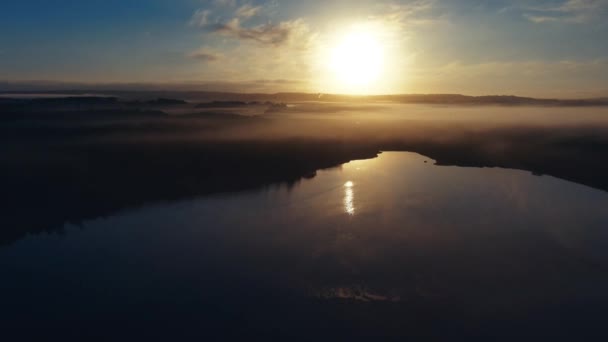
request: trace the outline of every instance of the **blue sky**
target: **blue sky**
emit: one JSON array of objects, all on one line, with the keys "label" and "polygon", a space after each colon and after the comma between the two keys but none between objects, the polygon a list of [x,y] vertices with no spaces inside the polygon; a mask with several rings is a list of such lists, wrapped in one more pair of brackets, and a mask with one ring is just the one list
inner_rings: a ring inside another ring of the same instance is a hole
[{"label": "blue sky", "polygon": [[370,23],[381,38],[388,55],[383,77],[367,89],[373,93],[424,93],[509,94],[564,97],[608,95],[608,0],[547,0],[529,1],[419,0],[413,1],[329,0],[287,1],[208,0],[107,0],[67,1],[19,0],[3,4],[0,13],[0,80],[9,81],[49,80],[84,83],[136,83],[185,84],[221,90],[341,92],[342,88],[330,79],[324,66],[326,53],[338,37],[354,25]]}]

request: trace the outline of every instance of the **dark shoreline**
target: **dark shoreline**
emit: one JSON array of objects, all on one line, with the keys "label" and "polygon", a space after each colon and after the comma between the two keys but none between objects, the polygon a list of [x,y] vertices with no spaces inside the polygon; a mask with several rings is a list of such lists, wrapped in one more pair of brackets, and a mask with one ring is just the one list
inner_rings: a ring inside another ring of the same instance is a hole
[{"label": "dark shoreline", "polygon": [[562,158],[538,161],[544,156],[537,154],[522,154],[521,159],[492,160],[480,153],[475,154],[461,146],[447,145],[405,146],[372,146],[332,141],[293,141],[251,142],[246,141],[198,145],[184,142],[166,143],[100,145],[74,148],[67,153],[74,159],[78,155],[83,159],[70,161],[83,167],[54,162],[28,170],[3,168],[2,179],[11,181],[4,185],[3,230],[0,235],[0,242],[5,245],[31,233],[61,231],[65,222],[76,223],[153,203],[186,199],[212,194],[244,191],[277,184],[292,186],[302,179],[313,177],[317,170],[335,167],[352,160],[374,158],[382,151],[406,151],[418,153],[435,160],[437,166],[496,167],[525,170],[538,175],[545,174],[608,191],[608,182],[604,176],[608,170],[596,167],[593,160],[581,158],[571,162],[577,164],[577,168],[563,168],[564,163],[571,163]]},{"label": "dark shoreline", "polygon": [[9,244],[29,234],[61,231],[66,222],[75,223],[152,203],[185,199],[212,194],[254,189],[275,184],[295,185],[300,179],[313,177],[318,169],[336,167],[351,160],[372,158],[382,151],[405,151],[418,153],[435,160],[438,166],[497,167],[529,171],[537,175],[549,175],[608,192],[608,125],[546,126],[482,125],[453,122],[370,120],[353,126],[351,119],[325,120],[316,118],[297,120],[280,113],[268,116],[241,116],[236,113],[201,112],[179,116],[169,116],[156,107],[143,110],[107,109],[103,110],[52,108],[41,112],[37,109],[26,113],[30,116],[0,115],[0,181],[2,208],[0,214],[0,245]]}]

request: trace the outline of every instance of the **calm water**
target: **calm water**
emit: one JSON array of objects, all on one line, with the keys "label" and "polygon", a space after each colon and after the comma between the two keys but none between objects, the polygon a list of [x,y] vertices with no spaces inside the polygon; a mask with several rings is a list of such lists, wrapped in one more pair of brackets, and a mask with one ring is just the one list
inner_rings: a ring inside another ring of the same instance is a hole
[{"label": "calm water", "polygon": [[94,336],[112,339],[156,338],[165,339],[295,336],[321,339],[374,336],[417,336],[458,339],[497,337],[608,337],[603,327],[608,298],[608,193],[549,177],[537,177],[523,171],[433,166],[433,161],[417,154],[385,152],[377,159],[351,162],[336,169],[319,171],[317,176],[289,188],[279,186],[258,191],[209,197],[195,200],[151,206],[83,223],[81,227],[66,225],[64,235],[36,235],[0,249],[0,334],[55,336],[77,339]]}]

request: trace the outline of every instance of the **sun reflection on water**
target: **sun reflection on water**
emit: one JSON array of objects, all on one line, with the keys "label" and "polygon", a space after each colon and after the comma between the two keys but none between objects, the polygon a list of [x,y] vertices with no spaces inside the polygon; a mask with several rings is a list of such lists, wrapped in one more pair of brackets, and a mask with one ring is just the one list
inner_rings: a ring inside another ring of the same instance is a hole
[{"label": "sun reflection on water", "polygon": [[344,206],[344,210],[347,214],[351,215],[355,215],[354,198],[354,190],[353,192],[354,183],[351,181],[349,181],[344,184],[344,198],[343,202]]}]

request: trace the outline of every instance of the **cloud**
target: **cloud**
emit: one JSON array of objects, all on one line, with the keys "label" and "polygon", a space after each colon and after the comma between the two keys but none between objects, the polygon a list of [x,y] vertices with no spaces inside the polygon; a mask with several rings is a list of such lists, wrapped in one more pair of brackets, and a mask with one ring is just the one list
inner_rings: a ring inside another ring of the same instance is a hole
[{"label": "cloud", "polygon": [[[313,72],[313,64],[317,62],[316,56],[319,32],[312,30],[309,24],[304,19],[296,17],[275,20],[277,13],[273,9],[274,1],[263,4],[259,2],[239,1],[235,7],[223,7],[211,6],[195,12],[190,19],[190,25],[201,30],[205,48],[185,55],[206,62],[196,72],[187,76],[207,80],[223,80],[227,82],[236,82],[249,91],[250,89],[275,91],[279,89],[304,90],[306,85],[301,82],[286,81],[293,79],[309,79]],[[248,81],[242,84],[244,78],[257,81]],[[226,89],[233,86],[224,84]]]},{"label": "cloud", "polygon": [[534,23],[542,23],[559,21],[559,19],[555,17],[547,16],[538,16],[527,14],[525,14],[524,17],[525,17],[530,21]]},{"label": "cloud", "polygon": [[530,6],[521,8],[524,11],[523,16],[530,21],[534,23],[540,23],[560,22],[569,23],[586,23],[595,19],[601,18],[603,14],[608,13],[608,0],[567,0],[558,4],[554,4],[541,6],[531,7]]},{"label": "cloud", "polygon": [[374,9],[374,13],[367,18],[370,23],[375,23],[382,27],[385,32],[391,32],[395,36],[390,40],[407,40],[419,29],[423,29],[433,27],[444,24],[448,22],[448,16],[442,9],[442,7],[437,5],[438,0],[419,0],[406,3],[390,3],[378,4]]},{"label": "cloud", "polygon": [[237,1],[235,0],[215,0],[215,5],[222,7],[235,7],[237,3]]},{"label": "cloud", "polygon": [[412,1],[406,4],[400,4],[394,3],[388,5],[392,12],[399,16],[399,17],[408,18],[418,15],[423,12],[427,12],[436,8],[436,0],[418,0],[416,1]]},{"label": "cloud", "polygon": [[194,14],[191,19],[189,24],[192,26],[205,27],[209,25],[210,23],[210,18],[211,12],[210,10],[206,10],[198,9]]},{"label": "cloud", "polygon": [[301,32],[307,29],[305,23],[301,20],[286,21],[275,24],[269,23],[251,27],[242,27],[241,22],[239,18],[235,18],[227,22],[215,24],[212,29],[213,32],[239,39],[253,41],[265,45],[269,45],[278,46],[288,42],[291,37],[297,32]]},{"label": "cloud", "polygon": [[563,12],[571,12],[587,10],[594,10],[606,5],[608,2],[604,0],[569,0],[560,6],[556,9]]},{"label": "cloud", "polygon": [[416,0],[418,1],[413,1],[406,4],[389,4],[385,10],[383,15],[378,16],[378,18],[392,22],[400,23],[409,26],[421,24],[432,24],[442,19],[441,15],[438,15],[437,11],[436,0]]},{"label": "cloud", "polygon": [[208,51],[205,49],[200,49],[198,50],[193,52],[187,55],[190,59],[191,58],[207,62],[212,62],[217,61],[221,59],[221,55],[220,54]]},{"label": "cloud", "polygon": [[262,7],[260,6],[254,6],[247,4],[238,8],[235,14],[238,18],[247,19],[254,17],[261,11]]},{"label": "cloud", "polygon": [[[274,46],[278,46],[286,44],[293,37],[299,35],[301,36],[303,32],[308,31],[308,27],[302,19],[296,19],[274,23],[270,21],[264,24],[256,25],[251,26],[247,24],[248,20],[261,14],[264,6],[254,6],[250,4],[246,4],[230,11],[229,19],[223,18],[219,15],[223,12],[217,9],[212,10],[208,9],[200,9],[195,12],[191,18],[190,25],[201,28],[209,33],[222,35],[238,40],[255,42],[261,45]],[[230,2],[225,0],[221,0],[222,6],[227,6]]]}]

